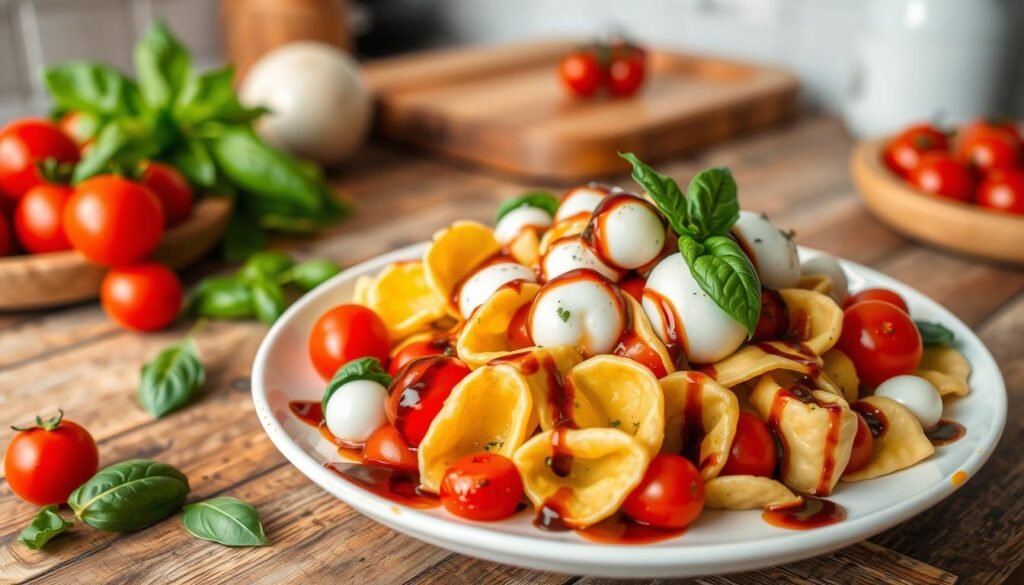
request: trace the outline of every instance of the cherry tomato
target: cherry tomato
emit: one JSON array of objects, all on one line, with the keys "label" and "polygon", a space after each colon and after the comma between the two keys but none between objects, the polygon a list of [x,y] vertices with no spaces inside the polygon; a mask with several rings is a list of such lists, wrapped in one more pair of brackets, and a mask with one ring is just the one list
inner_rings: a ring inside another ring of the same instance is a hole
[{"label": "cherry tomato", "polygon": [[922,354],[922,340],[915,325],[907,313],[890,303],[877,300],[866,300],[850,306],[845,310],[842,331],[837,345],[853,362],[862,382],[873,387],[894,376],[913,373],[917,368]]},{"label": "cherry tomato", "polygon": [[171,270],[159,263],[146,263],[131,266],[111,269],[105,277],[101,285],[100,296],[102,306],[108,316],[123,327],[139,331],[157,331],[165,328],[175,320],[181,307],[183,295],[183,289],[179,280]]},{"label": "cherry tomato", "polygon": [[[62,116],[58,123],[59,128],[69,137],[72,139],[81,147],[93,139],[100,125],[100,119],[94,115],[78,111],[73,111]],[[80,147],[80,153],[85,154]]]},{"label": "cherry tomato", "polygon": [[988,118],[981,118],[973,121],[963,126],[958,133],[958,138],[962,141],[969,139],[978,131],[985,133],[991,131],[997,131],[1002,133],[1020,146],[1022,142],[1022,136],[1019,128],[1014,120],[1010,119]]},{"label": "cherry tomato", "polygon": [[908,128],[891,140],[886,146],[883,153],[883,160],[890,169],[901,176],[908,177],[918,165],[922,156],[929,152],[939,152],[948,151],[949,147],[948,136],[930,124],[919,124]]},{"label": "cherry tomato", "polygon": [[412,449],[398,431],[392,425],[384,425],[370,436],[363,447],[362,458],[365,463],[374,464],[406,471],[414,472],[418,470],[418,460],[416,451]]},{"label": "cherry tomato", "polygon": [[4,213],[0,211],[0,256],[4,256],[12,254],[14,251],[14,244],[9,223]]},{"label": "cherry tomato", "polygon": [[28,191],[20,200],[14,214],[14,225],[17,238],[21,245],[27,252],[36,254],[68,250],[71,246],[63,226],[63,211],[73,191],[70,187],[59,185],[41,184]]},{"label": "cherry tomato", "polygon": [[970,201],[973,197],[974,185],[974,180],[967,166],[955,159],[950,154],[937,152],[924,155],[918,166],[911,173],[910,180],[913,185],[926,192],[964,202]]},{"label": "cherry tomato", "polygon": [[148,188],[123,178],[111,175],[104,175],[88,179],[78,184],[64,210],[63,225],[71,245],[92,262],[109,266],[123,266],[143,260],[155,250],[163,233],[164,215],[158,199]]},{"label": "cherry tomato", "polygon": [[976,203],[983,207],[1018,214],[1024,214],[1024,170],[1009,169],[1005,170],[997,170],[990,173],[979,188],[976,198]]},{"label": "cherry tomato", "polygon": [[388,370],[389,374],[393,376],[403,367],[411,361],[418,358],[429,356],[444,355],[447,344],[444,340],[437,341],[428,339],[407,344],[391,358],[390,364]]},{"label": "cherry tomato", "polygon": [[897,293],[888,289],[880,288],[868,288],[860,291],[850,296],[845,303],[845,307],[849,307],[859,302],[867,300],[876,300],[890,303],[900,309],[905,313],[909,314],[909,309],[903,298]]},{"label": "cherry tomato", "polygon": [[1004,130],[999,128],[978,127],[964,136],[960,142],[958,152],[960,160],[964,163],[983,172],[987,172],[997,169],[1014,168],[1020,166],[1021,154],[1020,143]]},{"label": "cherry tomato", "polygon": [[323,314],[313,326],[308,343],[308,349],[312,365],[322,377],[329,380],[341,366],[355,359],[366,357],[375,357],[383,364],[387,363],[389,348],[389,337],[386,325],[374,311],[361,305],[346,304],[337,306]]},{"label": "cherry tomato", "polygon": [[439,495],[442,505],[451,513],[464,518],[479,521],[494,521],[506,518],[514,514],[523,497],[523,485],[519,472],[511,460],[497,453],[481,453],[466,456],[454,462],[445,472],[440,486]]},{"label": "cherry tomato", "polygon": [[761,296],[761,310],[758,322],[752,340],[757,341],[779,339],[785,336],[789,328],[789,319],[788,308],[781,295],[777,290],[762,287]]},{"label": "cherry tomato", "polygon": [[193,195],[192,190],[186,178],[173,167],[154,161],[150,161],[145,164],[145,168],[140,182],[154,193],[163,207],[167,227],[177,225],[190,217],[193,209]]},{"label": "cherry tomato", "polygon": [[632,276],[619,283],[619,287],[622,291],[627,293],[634,298],[638,302],[642,302],[643,291],[647,280],[639,276]]},{"label": "cherry tomato", "polygon": [[854,412],[857,416],[857,428],[849,461],[842,475],[851,474],[860,470],[867,466],[872,456],[874,438],[867,423],[864,418],[860,413]]},{"label": "cherry tomato", "polygon": [[411,446],[418,447],[432,422],[455,386],[470,373],[470,369],[461,361],[456,358],[447,356],[428,356],[411,361],[396,373],[388,389],[388,401],[384,407],[389,421],[403,436]]},{"label": "cherry tomato", "polygon": [[560,63],[560,75],[564,85],[573,93],[578,96],[587,97],[594,95],[602,85],[604,77],[604,73],[598,59],[592,52],[578,51],[568,54]]},{"label": "cherry tomato", "polygon": [[629,46],[624,46],[620,48],[614,48],[607,75],[609,90],[612,95],[618,97],[629,97],[636,93],[644,83],[645,75],[645,65],[646,57],[643,51]]},{"label": "cherry tomato", "polygon": [[53,159],[59,163],[75,163],[80,159],[77,145],[55,125],[49,121],[38,119],[22,119],[9,124],[0,131],[0,194],[16,200],[20,198],[30,189],[45,182],[37,166],[48,159]]},{"label": "cherry tomato", "polygon": [[705,497],[703,481],[697,468],[688,460],[680,455],[664,453],[655,456],[650,463],[640,483],[627,497],[623,505],[623,510],[628,516],[641,523],[661,528],[683,528],[692,523],[700,514],[704,506]]},{"label": "cherry tomato", "polygon": [[638,337],[634,336],[626,340],[620,341],[614,349],[614,355],[631,359],[645,366],[653,373],[656,378],[663,378],[667,373],[664,363],[660,355],[650,346]]},{"label": "cherry tomato", "polygon": [[4,469],[7,482],[13,492],[23,500],[40,506],[65,503],[72,492],[92,477],[98,470],[99,455],[96,443],[87,430],[72,421],[64,419],[62,411],[56,418],[45,420],[37,417],[35,427],[19,430],[7,448],[4,460]]},{"label": "cherry tomato", "polygon": [[529,331],[529,317],[531,304],[527,303],[518,309],[513,315],[508,328],[508,337],[511,350],[520,349],[535,346]]},{"label": "cherry tomato", "polygon": [[738,422],[736,432],[727,461],[720,475],[748,475],[768,477],[772,477],[777,463],[777,456],[775,443],[765,423],[751,413],[741,412]]}]

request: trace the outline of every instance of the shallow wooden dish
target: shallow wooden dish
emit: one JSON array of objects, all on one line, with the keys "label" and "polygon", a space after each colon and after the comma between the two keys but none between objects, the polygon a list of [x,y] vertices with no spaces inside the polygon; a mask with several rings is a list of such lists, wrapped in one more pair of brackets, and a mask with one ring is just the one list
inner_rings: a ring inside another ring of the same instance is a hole
[{"label": "shallow wooden dish", "polygon": [[[75,250],[48,254],[14,256],[0,258],[0,310],[21,310],[54,306],[92,299],[98,295],[101,281],[107,269],[89,262]],[[199,202],[189,220],[168,230],[154,255],[154,259],[174,268],[182,267],[200,258],[214,246],[223,234],[231,215],[232,203],[228,198],[208,197]]]},{"label": "shallow wooden dish", "polygon": [[859,142],[852,151],[850,163],[852,176],[862,199],[877,217],[895,229],[913,238],[951,250],[1002,262],[1024,264],[1024,216],[988,210],[974,205],[946,199],[916,190],[887,168],[882,161],[882,152],[886,138]]}]

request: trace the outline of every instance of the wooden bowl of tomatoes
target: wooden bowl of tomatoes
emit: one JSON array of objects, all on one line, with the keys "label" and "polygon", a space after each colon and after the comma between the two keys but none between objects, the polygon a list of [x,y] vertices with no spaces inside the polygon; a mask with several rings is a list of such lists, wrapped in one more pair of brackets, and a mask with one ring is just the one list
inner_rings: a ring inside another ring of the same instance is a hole
[{"label": "wooden bowl of tomatoes", "polygon": [[892,137],[863,141],[854,146],[850,162],[852,176],[865,203],[877,217],[895,229],[913,238],[954,251],[1002,262],[1024,265],[1024,141],[1013,123],[979,120],[950,133],[928,124],[915,125]]}]

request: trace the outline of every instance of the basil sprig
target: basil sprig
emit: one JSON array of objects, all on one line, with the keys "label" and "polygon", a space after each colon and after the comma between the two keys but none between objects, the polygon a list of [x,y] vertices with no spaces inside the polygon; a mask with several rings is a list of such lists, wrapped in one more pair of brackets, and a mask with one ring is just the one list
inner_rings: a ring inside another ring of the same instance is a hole
[{"label": "basil sprig", "polygon": [[341,272],[340,267],[332,261],[321,259],[314,259],[297,264],[278,277],[286,284],[292,284],[304,292],[308,292]]},{"label": "basil sprig", "polygon": [[113,465],[102,470],[71,494],[68,503],[78,519],[94,528],[115,532],[137,531],[165,519],[180,509],[190,490],[187,477],[173,466],[149,460],[130,460]]},{"label": "basil sprig", "polygon": [[499,205],[496,217],[495,222],[499,222],[502,218],[510,212],[521,207],[526,206],[534,207],[543,210],[553,217],[556,212],[559,205],[559,199],[548,191],[531,191],[504,201]]},{"label": "basil sprig", "polygon": [[19,535],[18,542],[30,549],[35,550],[41,549],[53,538],[72,527],[73,523],[63,518],[58,512],[58,505],[49,505],[42,508],[27,527]]},{"label": "basil sprig", "polygon": [[939,323],[935,323],[922,321],[915,321],[915,324],[921,336],[923,344],[927,346],[949,346],[953,344],[955,339],[954,333],[951,330]]},{"label": "basil sprig", "polygon": [[270,544],[265,534],[257,512],[253,506],[236,498],[224,496],[185,506],[182,520],[185,528],[194,537],[229,546],[262,546]]},{"label": "basil sprig", "polygon": [[657,172],[630,153],[620,155],[633,165],[633,179],[645,189],[679,237],[679,248],[695,280],[705,293],[726,313],[745,327],[750,337],[756,328],[761,309],[760,296],[761,286],[757,273],[750,260],[734,240],[729,237],[729,231],[739,216],[736,182],[727,168],[712,168],[701,171],[691,180],[685,198],[674,180]]},{"label": "basil sprig", "polygon": [[343,385],[355,380],[368,380],[376,382],[387,388],[391,382],[391,376],[383,369],[379,360],[372,357],[365,357],[350,361],[340,368],[328,383],[322,399],[322,408],[325,413],[329,400]]},{"label": "basil sprig", "polygon": [[164,349],[151,361],[142,367],[138,398],[142,407],[155,418],[160,418],[187,405],[196,398],[205,380],[205,370],[198,357],[198,351],[194,340],[190,337]]}]

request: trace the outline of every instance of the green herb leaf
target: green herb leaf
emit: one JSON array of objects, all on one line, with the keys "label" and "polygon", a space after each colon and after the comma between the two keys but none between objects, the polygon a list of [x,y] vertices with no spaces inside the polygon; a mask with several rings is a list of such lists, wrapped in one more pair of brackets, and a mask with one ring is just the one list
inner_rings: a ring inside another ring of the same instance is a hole
[{"label": "green herb leaf", "polygon": [[221,243],[221,252],[224,260],[230,263],[235,263],[243,261],[254,253],[264,249],[268,243],[267,236],[260,226],[258,220],[245,213],[237,213],[232,217]]},{"label": "green herb leaf", "polygon": [[229,123],[248,123],[268,111],[263,108],[250,109],[240,105],[233,83],[234,67],[228,66],[220,69],[189,77],[177,98],[173,108],[174,117],[181,122],[188,124],[195,125],[214,120]]},{"label": "green herb leaf", "polygon": [[737,196],[737,185],[728,168],[709,168],[701,171],[695,175],[688,186],[686,198],[687,203],[688,225],[697,239],[703,239],[710,236],[725,236],[739,217],[739,206]]},{"label": "green herb leaf", "polygon": [[631,153],[620,153],[620,156],[630,162],[633,167],[632,177],[651,197],[660,211],[665,215],[674,231],[680,235],[691,234],[687,224],[687,203],[677,183],[671,178],[658,173]]},{"label": "green herb leaf", "polygon": [[219,276],[205,279],[198,284],[189,303],[190,311],[193,315],[218,319],[241,319],[255,316],[255,311],[252,290],[240,280],[233,277],[227,277]]},{"label": "green herb leaf", "polygon": [[341,272],[341,268],[332,261],[324,259],[315,259],[300,263],[294,266],[280,277],[287,283],[293,284],[304,292],[308,292]]},{"label": "green herb leaf", "polygon": [[510,212],[521,207],[526,206],[535,207],[545,211],[553,217],[559,205],[559,200],[552,193],[545,191],[531,191],[504,201],[500,205],[497,211],[495,222],[499,222],[502,218]]},{"label": "green herb leaf", "polygon": [[257,317],[267,325],[272,325],[283,313],[287,307],[287,302],[283,288],[274,280],[265,276],[260,276],[250,281],[253,298],[253,304]]},{"label": "green herb leaf", "polygon": [[556,312],[557,316],[564,322],[568,322],[568,321],[571,316],[571,312],[563,307],[557,307]]},{"label": "green herb leaf", "polygon": [[173,466],[149,460],[130,460],[113,465],[102,470],[73,492],[68,501],[77,518],[94,528],[115,532],[136,531],[156,523],[175,513],[183,504],[190,490],[187,477]]},{"label": "green herb leaf", "polygon": [[610,427],[615,428],[619,427],[621,424],[621,420],[617,419],[613,420],[610,420],[608,424],[609,424]]},{"label": "green herb leaf", "polygon": [[135,66],[141,93],[146,103],[153,109],[165,109],[170,108],[187,80],[191,65],[191,60],[187,51],[159,19],[148,28],[135,48],[134,53]]},{"label": "green herb leaf", "polygon": [[166,348],[153,360],[143,366],[138,394],[139,401],[143,408],[156,418],[160,418],[189,404],[198,394],[205,380],[205,370],[198,357],[195,342],[189,337]]},{"label": "green herb leaf", "polygon": [[182,173],[190,182],[201,187],[208,188],[215,184],[217,177],[217,169],[205,145],[201,140],[189,139],[179,143],[168,153],[162,158]]},{"label": "green herb leaf", "polygon": [[679,237],[679,248],[694,278],[704,291],[723,311],[743,325],[752,337],[758,322],[761,308],[760,297],[761,286],[756,272],[750,261],[733,239],[725,236],[712,236],[701,242],[688,235]]},{"label": "green herb leaf", "polygon": [[220,497],[188,505],[184,507],[183,523],[186,530],[196,538],[215,542],[228,546],[262,546],[270,544],[265,534],[257,512],[252,505],[232,497]]},{"label": "green herb leaf", "polygon": [[382,367],[378,358],[366,357],[350,361],[340,368],[331,379],[326,388],[322,400],[322,408],[325,413],[329,400],[337,390],[347,383],[356,380],[369,380],[380,384],[387,388],[391,382],[391,378]]},{"label": "green herb leaf", "polygon": [[132,145],[134,138],[124,125],[118,121],[114,121],[105,125],[99,132],[91,148],[74,170],[71,182],[76,183],[103,172],[111,161],[121,152],[128,149]]},{"label": "green herb leaf", "polygon": [[60,516],[58,512],[59,505],[48,505],[41,509],[33,519],[29,526],[22,531],[18,539],[21,544],[32,550],[38,550],[44,547],[51,539],[72,527],[73,523]]},{"label": "green herb leaf", "polygon": [[941,324],[922,321],[914,321],[921,336],[924,345],[935,346],[949,346],[953,344],[955,339],[954,333],[949,329]]},{"label": "green herb leaf", "polygon": [[238,276],[243,279],[249,280],[253,280],[263,277],[275,278],[296,264],[289,254],[279,251],[264,251],[252,254],[238,272]]},{"label": "green herb leaf", "polygon": [[56,108],[61,112],[75,111],[108,116],[133,114],[138,99],[138,89],[133,81],[124,76],[120,71],[108,65],[81,61],[72,61],[44,68],[42,76],[43,80]]}]

